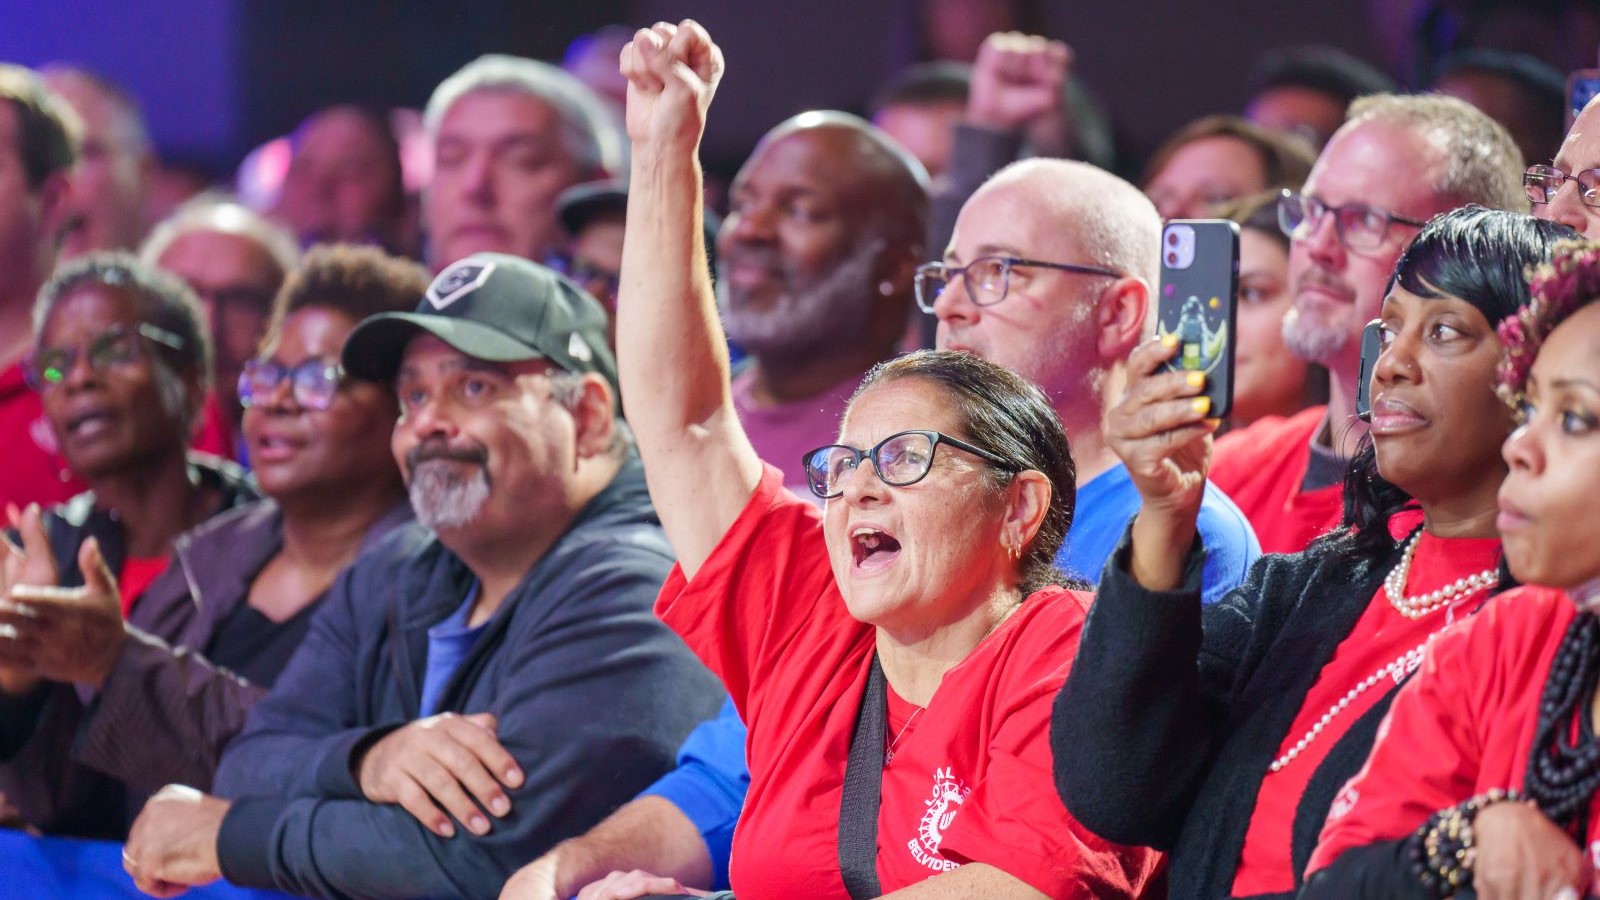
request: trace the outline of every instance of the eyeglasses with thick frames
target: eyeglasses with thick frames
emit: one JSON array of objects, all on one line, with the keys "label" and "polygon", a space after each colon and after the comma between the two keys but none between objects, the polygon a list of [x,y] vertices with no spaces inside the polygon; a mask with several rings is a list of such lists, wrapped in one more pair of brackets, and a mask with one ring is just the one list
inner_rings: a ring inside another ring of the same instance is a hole
[{"label": "eyeglasses with thick frames", "polygon": [[340,365],[318,358],[309,359],[291,367],[270,359],[259,359],[246,360],[240,374],[237,391],[241,406],[248,408],[257,402],[257,398],[264,398],[271,394],[285,379],[289,380],[292,400],[303,409],[326,410],[331,404],[345,375]]},{"label": "eyeglasses with thick frames", "polygon": [[1600,207],[1600,168],[1593,168],[1570,174],[1553,166],[1534,165],[1527,168],[1523,175],[1525,194],[1530,202],[1537,205],[1550,203],[1568,180],[1575,181],[1579,187],[1578,198],[1583,205],[1591,207]]},{"label": "eyeglasses with thick frames", "polygon": [[1396,223],[1419,228],[1425,225],[1425,221],[1400,215],[1382,208],[1359,203],[1349,203],[1342,206],[1330,206],[1315,196],[1298,194],[1285,189],[1280,196],[1277,209],[1280,228],[1286,236],[1294,240],[1303,240],[1309,237],[1321,223],[1324,214],[1333,213],[1337,237],[1344,246],[1353,250],[1369,250],[1379,248],[1387,238],[1390,227]]},{"label": "eyeglasses with thick frames", "polygon": [[1035,267],[1080,274],[1121,278],[1123,273],[1107,268],[1087,265],[1048,262],[1008,256],[988,256],[975,259],[963,267],[950,266],[941,262],[929,262],[917,268],[915,275],[915,296],[918,307],[925,313],[933,313],[936,300],[954,279],[964,278],[969,297],[976,306],[989,306],[999,303],[1007,296],[1012,269],[1016,267]]},{"label": "eyeglasses with thick frames", "polygon": [[41,349],[25,361],[23,369],[26,381],[33,390],[42,393],[64,382],[83,354],[93,372],[103,372],[110,368],[129,365],[144,358],[138,338],[142,337],[176,351],[181,351],[186,344],[179,335],[149,323],[139,323],[132,328],[121,324],[114,326],[91,339],[86,347],[57,347]]},{"label": "eyeglasses with thick frames", "polygon": [[840,444],[823,446],[806,454],[803,461],[810,490],[819,498],[830,499],[841,495],[843,479],[859,465],[863,458],[870,459],[877,477],[886,484],[898,487],[908,486],[921,480],[930,472],[936,448],[941,444],[946,444],[971,454],[1003,470],[1015,472],[1017,467],[991,452],[935,431],[912,430],[893,434],[866,450]]}]

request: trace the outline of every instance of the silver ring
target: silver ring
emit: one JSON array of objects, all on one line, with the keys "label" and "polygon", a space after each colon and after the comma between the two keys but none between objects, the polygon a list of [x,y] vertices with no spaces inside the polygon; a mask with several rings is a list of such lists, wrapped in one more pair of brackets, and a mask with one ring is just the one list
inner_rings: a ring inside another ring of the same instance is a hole
[{"label": "silver ring", "polygon": [[1560,889],[1552,896],[1551,900],[1580,900],[1579,892],[1571,886],[1565,886]]},{"label": "silver ring", "polygon": [[121,854],[122,862],[125,870],[131,872],[136,871],[138,866],[134,859],[125,847]]}]

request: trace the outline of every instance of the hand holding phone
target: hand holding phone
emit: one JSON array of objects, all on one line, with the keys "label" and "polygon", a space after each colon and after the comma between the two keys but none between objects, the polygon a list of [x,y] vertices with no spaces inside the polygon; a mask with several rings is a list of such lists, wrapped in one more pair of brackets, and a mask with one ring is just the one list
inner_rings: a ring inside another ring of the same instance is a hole
[{"label": "hand holding phone", "polygon": [[1221,219],[1171,221],[1163,228],[1161,278],[1157,308],[1157,336],[1177,335],[1180,351],[1166,366],[1171,370],[1203,372],[1207,378],[1203,395],[1210,398],[1211,417],[1222,418],[1231,413],[1238,279],[1239,229],[1234,222]]}]

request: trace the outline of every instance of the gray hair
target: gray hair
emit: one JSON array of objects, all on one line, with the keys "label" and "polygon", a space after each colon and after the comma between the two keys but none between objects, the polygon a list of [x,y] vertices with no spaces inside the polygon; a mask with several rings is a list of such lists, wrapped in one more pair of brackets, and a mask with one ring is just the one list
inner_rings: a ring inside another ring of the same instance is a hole
[{"label": "gray hair", "polygon": [[288,230],[233,200],[213,193],[193,198],[155,227],[140,249],[139,258],[151,266],[181,237],[194,232],[220,232],[255,242],[272,258],[285,277],[297,267],[300,254],[297,242]]},{"label": "gray hair", "polygon": [[[555,369],[550,374],[550,389],[552,400],[574,413],[583,396],[585,381],[585,374]],[[629,427],[619,412],[614,418],[613,423],[612,440],[606,451],[618,461],[625,459],[635,446],[634,438]]]},{"label": "gray hair", "polygon": [[1521,184],[1523,165],[1521,153],[1506,128],[1462,100],[1442,95],[1413,95],[1375,94],[1356,99],[1350,107],[1345,128],[1373,121],[1412,131],[1424,138],[1438,153],[1436,178],[1431,186],[1435,193],[1460,205],[1475,203],[1495,209],[1525,212],[1528,204]]},{"label": "gray hair", "polygon": [[557,114],[563,143],[574,162],[582,169],[613,174],[620,172],[623,156],[621,136],[604,106],[584,84],[563,70],[539,61],[502,54],[485,54],[442,81],[430,97],[424,115],[424,126],[430,138],[436,138],[441,120],[455,103],[468,94],[480,91],[504,91],[528,95],[549,105]]}]

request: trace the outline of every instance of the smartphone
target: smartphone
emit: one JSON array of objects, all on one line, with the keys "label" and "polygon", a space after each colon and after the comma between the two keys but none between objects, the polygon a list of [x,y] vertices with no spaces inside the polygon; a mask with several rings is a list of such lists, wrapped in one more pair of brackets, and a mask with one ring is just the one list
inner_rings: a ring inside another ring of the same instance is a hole
[{"label": "smartphone", "polygon": [[1167,364],[1171,370],[1204,372],[1207,378],[1203,394],[1211,399],[1210,417],[1227,417],[1232,405],[1238,279],[1239,229],[1234,222],[1223,219],[1170,220],[1163,228],[1161,243],[1161,270],[1157,307],[1157,336],[1178,335],[1179,354]]},{"label": "smartphone", "polygon": [[1356,414],[1361,421],[1371,421],[1371,405],[1370,388],[1371,380],[1381,349],[1381,320],[1374,319],[1365,326],[1362,332],[1356,401]]},{"label": "smartphone", "polygon": [[1575,70],[1569,74],[1566,85],[1567,91],[1567,104],[1566,125],[1569,132],[1576,117],[1583,109],[1600,91],[1600,69],[1593,68]]}]

